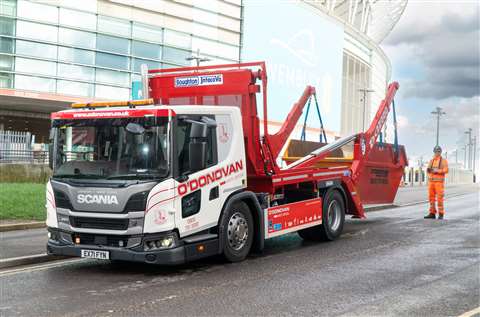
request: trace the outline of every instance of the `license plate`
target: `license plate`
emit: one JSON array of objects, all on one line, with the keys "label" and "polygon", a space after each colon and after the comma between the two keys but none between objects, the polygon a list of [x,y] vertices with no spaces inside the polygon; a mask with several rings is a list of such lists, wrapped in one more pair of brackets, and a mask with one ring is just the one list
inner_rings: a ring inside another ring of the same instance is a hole
[{"label": "license plate", "polygon": [[102,259],[108,260],[109,258],[109,252],[107,251],[92,250],[88,250],[82,249],[81,252],[81,257],[83,258]]}]

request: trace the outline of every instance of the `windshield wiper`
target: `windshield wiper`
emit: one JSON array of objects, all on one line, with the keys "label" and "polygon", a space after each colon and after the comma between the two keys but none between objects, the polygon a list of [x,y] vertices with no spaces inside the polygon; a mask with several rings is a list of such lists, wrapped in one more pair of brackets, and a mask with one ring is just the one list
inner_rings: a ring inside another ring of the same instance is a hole
[{"label": "windshield wiper", "polygon": [[54,174],[53,177],[56,178],[68,178],[83,179],[81,178],[90,179],[100,179],[104,177],[102,175],[94,174],[83,174],[79,173],[77,174]]},{"label": "windshield wiper", "polygon": [[152,173],[140,173],[136,172],[138,173],[121,174],[113,175],[105,178],[108,179],[133,179],[137,178],[150,179],[155,179],[162,178],[168,175],[168,172],[162,174],[160,173],[150,174]]}]

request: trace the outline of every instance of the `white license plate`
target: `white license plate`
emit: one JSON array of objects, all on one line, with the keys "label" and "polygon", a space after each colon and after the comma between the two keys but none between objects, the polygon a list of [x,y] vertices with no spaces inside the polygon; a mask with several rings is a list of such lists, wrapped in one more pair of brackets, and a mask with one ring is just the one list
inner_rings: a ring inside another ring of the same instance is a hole
[{"label": "white license plate", "polygon": [[109,252],[107,251],[92,250],[88,250],[82,249],[81,252],[81,257],[83,258],[102,259],[108,260],[109,258]]}]

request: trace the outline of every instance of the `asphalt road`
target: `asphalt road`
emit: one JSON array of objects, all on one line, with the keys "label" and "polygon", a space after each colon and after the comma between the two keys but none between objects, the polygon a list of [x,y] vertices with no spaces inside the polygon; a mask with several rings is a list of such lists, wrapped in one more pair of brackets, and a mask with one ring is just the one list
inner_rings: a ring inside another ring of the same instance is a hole
[{"label": "asphalt road", "polygon": [[45,264],[28,268],[0,272],[0,315],[43,316],[139,316],[276,315],[370,316],[374,315],[457,316],[480,306],[480,242],[479,221],[480,217],[478,193],[446,199],[447,220],[423,220],[426,204],[371,212],[366,220],[348,220],[343,236],[335,242],[311,244],[305,243],[295,234],[267,241],[265,254],[252,256],[242,263],[228,264],[215,258],[173,268],[134,264],[118,265],[89,260]]},{"label": "asphalt road", "polygon": [[[47,236],[45,227],[38,229],[24,230],[4,232],[0,232],[0,259],[5,259],[44,253],[46,252],[45,246],[47,242]],[[405,187],[399,189],[394,204],[400,205],[427,200],[427,187]],[[446,190],[447,197],[467,193],[478,192],[479,188],[478,184],[474,185],[456,185],[448,186]]]}]

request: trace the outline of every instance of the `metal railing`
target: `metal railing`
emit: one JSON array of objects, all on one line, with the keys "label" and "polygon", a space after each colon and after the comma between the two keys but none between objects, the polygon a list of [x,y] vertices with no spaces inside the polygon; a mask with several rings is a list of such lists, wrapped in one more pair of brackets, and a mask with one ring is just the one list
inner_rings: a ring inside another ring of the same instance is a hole
[{"label": "metal railing", "polygon": [[49,152],[42,150],[6,150],[0,149],[0,163],[21,164],[49,164]]}]

